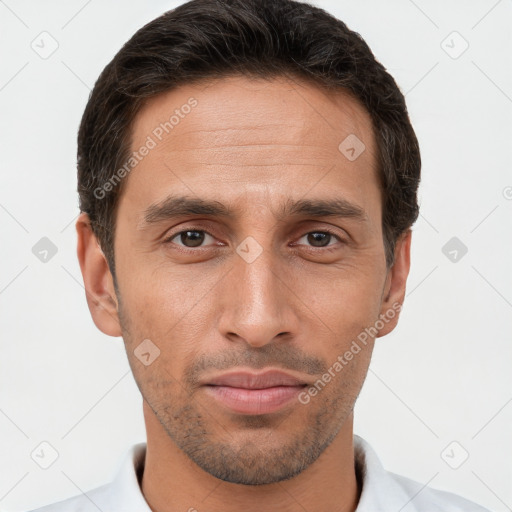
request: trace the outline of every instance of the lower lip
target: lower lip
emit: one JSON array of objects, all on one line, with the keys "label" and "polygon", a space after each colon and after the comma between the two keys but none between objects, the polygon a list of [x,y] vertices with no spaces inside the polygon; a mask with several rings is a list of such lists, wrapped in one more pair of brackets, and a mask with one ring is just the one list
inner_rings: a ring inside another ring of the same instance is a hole
[{"label": "lower lip", "polygon": [[205,387],[208,393],[216,399],[216,400],[236,413],[243,414],[266,414],[274,412],[282,408],[297,398],[298,394],[304,389],[304,386],[279,386],[262,389],[251,389],[209,385]]}]

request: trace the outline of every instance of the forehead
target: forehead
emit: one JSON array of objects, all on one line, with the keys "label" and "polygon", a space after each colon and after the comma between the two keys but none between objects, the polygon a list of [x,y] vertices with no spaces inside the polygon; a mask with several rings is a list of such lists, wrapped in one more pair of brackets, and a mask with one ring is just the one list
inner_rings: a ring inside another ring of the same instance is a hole
[{"label": "forehead", "polygon": [[[367,146],[373,144],[373,132],[371,119],[365,108],[348,90],[342,89],[327,91],[311,81],[281,76],[265,79],[237,75],[214,79],[205,80],[195,84],[184,85],[149,98],[139,111],[132,125],[132,146],[137,147],[150,133],[158,142],[178,146],[183,138],[189,139],[194,130],[197,138],[212,131],[217,141],[229,136],[229,131],[236,129],[241,132],[249,131],[252,139],[257,136],[257,140],[269,140],[280,129],[279,137],[292,143],[302,142],[307,138],[313,147],[316,141],[323,141],[325,147],[330,141],[336,150],[342,137],[356,132],[366,139]],[[281,117],[286,111],[287,117]]]},{"label": "forehead", "polygon": [[305,195],[314,187],[316,193],[342,188],[366,201],[365,192],[369,182],[378,188],[376,146],[371,119],[367,111],[349,92],[342,90],[327,92],[309,82],[282,77],[267,79],[233,76],[178,87],[149,99],[137,114],[132,127],[132,151],[140,153],[143,146],[150,147],[129,175],[125,194],[133,207],[158,202],[171,192],[213,197],[220,193],[227,200],[269,200],[269,189],[277,196]]}]

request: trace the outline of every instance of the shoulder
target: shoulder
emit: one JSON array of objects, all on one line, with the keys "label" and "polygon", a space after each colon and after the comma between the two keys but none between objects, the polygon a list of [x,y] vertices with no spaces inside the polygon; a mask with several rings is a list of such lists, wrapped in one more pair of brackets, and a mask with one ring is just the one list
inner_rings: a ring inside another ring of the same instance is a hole
[{"label": "shoulder", "polygon": [[[427,486],[404,476],[388,472],[389,477],[409,496],[412,504],[414,504],[414,510],[433,512],[490,512],[489,510],[459,495]],[[409,509],[405,506],[404,512]]]},{"label": "shoulder", "polygon": [[403,512],[490,512],[489,510],[458,495],[450,492],[439,490],[404,476],[386,470],[375,452],[369,443],[359,436],[354,435],[354,447],[356,470],[359,479],[362,484],[362,491],[357,512],[374,512],[382,510],[399,510]]},{"label": "shoulder", "polygon": [[86,493],[68,498],[64,500],[35,509],[28,512],[97,512],[100,510],[107,512],[109,505],[108,500],[109,500],[111,484],[107,484],[91,490]]},{"label": "shoulder", "polygon": [[139,485],[139,476],[143,470],[145,458],[146,443],[140,443],[133,446],[127,451],[123,460],[113,481],[73,497],[29,511],[32,512],[148,512],[152,512],[144,498]]}]

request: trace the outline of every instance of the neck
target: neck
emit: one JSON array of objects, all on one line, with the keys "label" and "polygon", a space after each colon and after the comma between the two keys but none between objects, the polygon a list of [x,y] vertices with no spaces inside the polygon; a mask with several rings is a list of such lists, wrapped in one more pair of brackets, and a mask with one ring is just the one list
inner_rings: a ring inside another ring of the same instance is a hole
[{"label": "neck", "polygon": [[147,448],[141,486],[145,498],[153,512],[201,511],[206,510],[213,512],[232,512],[242,510],[249,512],[271,511],[288,512],[304,512],[304,510],[314,510],[318,512],[352,512],[356,509],[361,490],[358,484],[354,463],[353,432],[353,414],[351,414],[334,440],[314,463],[294,478],[273,484],[251,486],[226,482],[218,479],[203,470],[192,461],[175,445],[144,401],[144,411],[147,433]]}]

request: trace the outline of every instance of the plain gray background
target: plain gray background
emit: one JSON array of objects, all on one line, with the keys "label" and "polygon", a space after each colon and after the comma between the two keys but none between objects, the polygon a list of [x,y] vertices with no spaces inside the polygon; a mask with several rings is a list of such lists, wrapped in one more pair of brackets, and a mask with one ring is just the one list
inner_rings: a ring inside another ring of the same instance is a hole
[{"label": "plain gray background", "polygon": [[[367,380],[356,406],[355,432],[369,440],[388,469],[437,488],[453,491],[496,511],[512,510],[512,391],[511,387],[512,247],[512,174],[511,170],[512,108],[512,5],[510,1],[368,1],[328,0],[316,2],[360,33],[403,90],[422,151],[421,215],[413,230],[412,266],[404,308],[397,330],[377,343]],[[130,373],[121,338],[108,338],[95,328],[88,311],[77,258],[74,221],[78,213],[76,187],[76,133],[90,90],[102,69],[140,26],[182,2],[93,0],[49,1],[0,0],[0,141],[0,219],[2,234],[0,285],[1,344],[0,399],[0,509],[21,511],[82,492],[112,479],[128,446],[145,438],[140,396]],[[57,252],[42,262],[36,255],[42,237],[50,239]],[[45,470],[30,453],[40,453],[42,441],[47,465],[54,449],[59,458]]]}]

